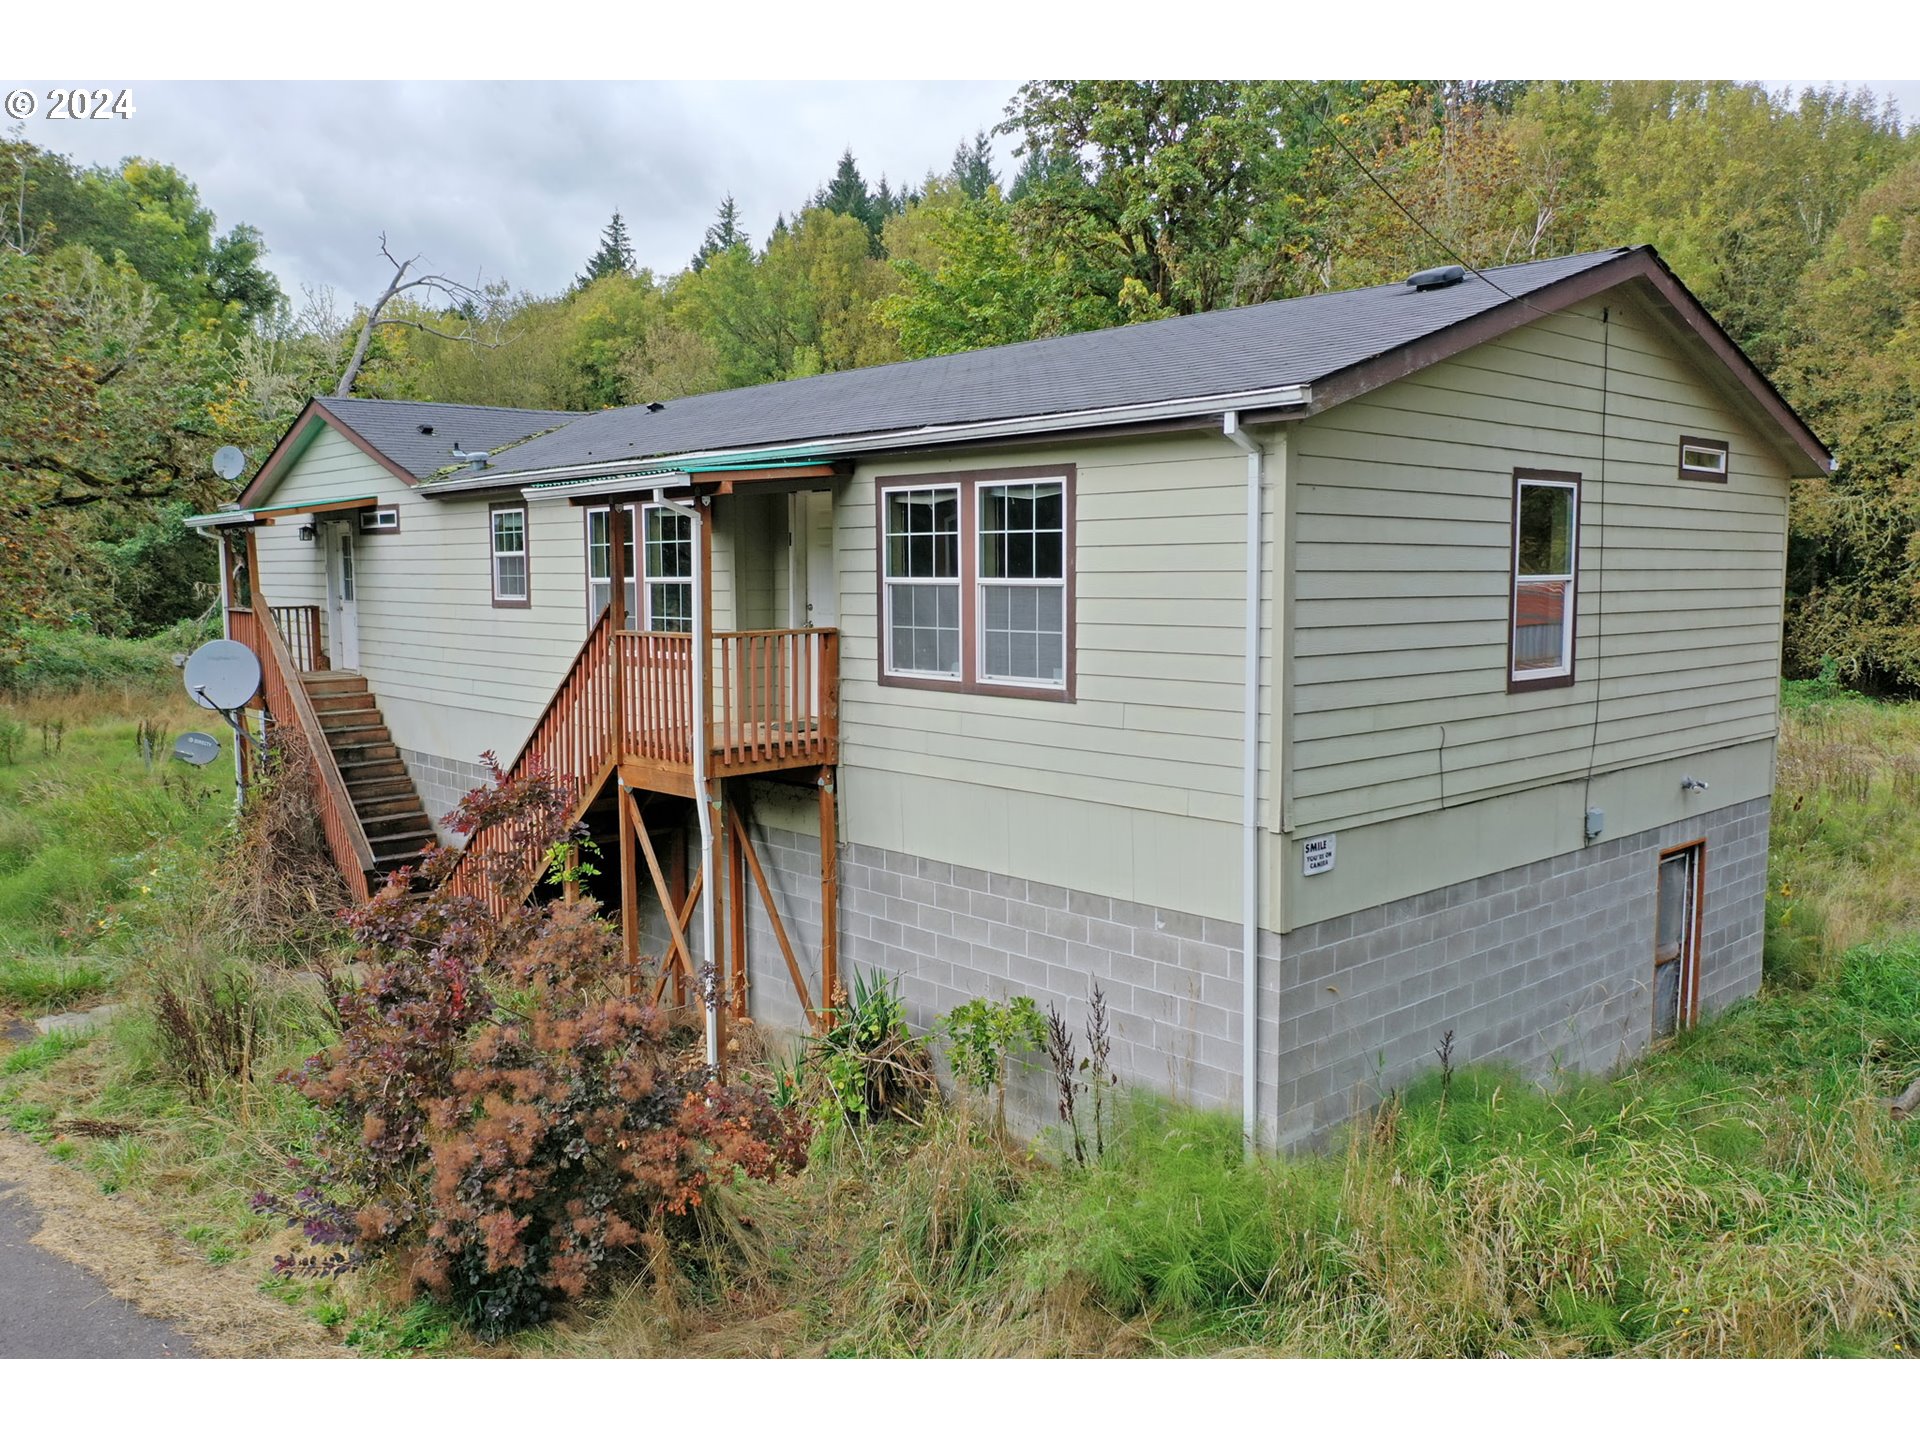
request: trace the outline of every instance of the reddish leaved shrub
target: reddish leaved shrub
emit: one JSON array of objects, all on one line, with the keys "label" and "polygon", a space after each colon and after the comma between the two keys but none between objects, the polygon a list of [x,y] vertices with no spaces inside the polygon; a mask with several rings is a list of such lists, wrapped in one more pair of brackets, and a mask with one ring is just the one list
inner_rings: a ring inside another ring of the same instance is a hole
[{"label": "reddish leaved shrub", "polygon": [[[356,1216],[363,1242],[417,1243],[411,1276],[421,1286],[460,1305],[477,1332],[489,1338],[543,1318],[557,1300],[582,1295],[611,1255],[697,1209],[713,1186],[739,1175],[762,1181],[805,1162],[806,1121],[755,1088],[722,1085],[701,1065],[683,1062],[660,1011],[636,999],[616,935],[589,900],[512,905],[497,915],[482,901],[448,887],[452,866],[436,854],[415,877],[399,877],[351,918],[370,975],[363,988],[340,996],[341,1040],[291,1078],[331,1115],[334,1174],[363,1197]],[[570,838],[564,793],[541,777],[508,780],[495,769],[496,785],[467,797],[456,817],[468,834],[506,824],[541,855]],[[517,862],[496,851],[503,896],[527,887]]]}]

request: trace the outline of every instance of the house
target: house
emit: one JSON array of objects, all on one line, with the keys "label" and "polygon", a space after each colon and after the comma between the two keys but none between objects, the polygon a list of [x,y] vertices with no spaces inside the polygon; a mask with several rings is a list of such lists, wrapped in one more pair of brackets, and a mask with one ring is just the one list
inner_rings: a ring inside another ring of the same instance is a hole
[{"label": "house", "polygon": [[[723,985],[715,1016],[799,1028],[854,966],[895,974],[919,1024],[976,994],[1029,994],[1078,1020],[1095,985],[1107,996],[1121,1078],[1242,1111],[1250,1131],[1281,1145],[1313,1140],[1426,1065],[1449,1032],[1456,1060],[1505,1059],[1537,1071],[1603,1069],[1759,985],[1789,478],[1824,474],[1829,453],[1650,248],[1633,247],[1411,281],[580,416],[332,399],[310,406],[231,509],[193,521],[227,539],[234,632],[267,655],[269,709],[314,734],[336,855],[362,889],[424,830],[417,807],[438,816],[477,778],[481,750],[567,774],[608,859],[600,883],[635,955],[665,956],[655,994],[714,957]],[[356,816],[352,774],[386,782]]]}]

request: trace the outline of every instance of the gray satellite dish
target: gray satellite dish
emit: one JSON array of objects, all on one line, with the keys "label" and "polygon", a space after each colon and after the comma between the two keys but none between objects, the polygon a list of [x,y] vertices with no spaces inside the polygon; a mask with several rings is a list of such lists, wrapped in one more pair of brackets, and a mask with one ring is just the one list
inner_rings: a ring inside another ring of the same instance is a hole
[{"label": "gray satellite dish", "polygon": [[206,642],[188,657],[184,670],[184,683],[188,694],[202,707],[225,712],[240,709],[255,697],[261,687],[262,673],[259,660],[248,647],[237,641],[223,639]]},{"label": "gray satellite dish", "polygon": [[217,738],[203,732],[187,732],[178,737],[172,751],[173,758],[201,767],[210,763],[219,756],[220,748]]},{"label": "gray satellite dish", "polygon": [[212,465],[215,472],[221,479],[232,480],[238,478],[245,468],[246,458],[244,452],[235,446],[229,445],[218,448],[212,459]]}]

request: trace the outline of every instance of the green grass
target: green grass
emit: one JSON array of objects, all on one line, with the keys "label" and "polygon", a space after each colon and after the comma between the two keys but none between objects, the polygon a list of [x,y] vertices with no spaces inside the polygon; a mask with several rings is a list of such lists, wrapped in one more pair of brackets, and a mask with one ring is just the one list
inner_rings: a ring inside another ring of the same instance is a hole
[{"label": "green grass", "polygon": [[153,636],[136,640],[100,635],[84,629],[29,625],[21,633],[22,653],[0,675],[0,688],[18,698],[63,694],[71,692],[116,692],[122,700],[129,694],[167,695],[180,682],[171,662],[173,654],[190,652],[207,639],[218,637],[218,622],[210,618],[206,624],[182,621]]},{"label": "green grass", "polygon": [[105,993],[111,982],[111,971],[101,962],[81,958],[0,953],[0,1004],[10,1003],[29,1013],[49,1013],[69,1009]]},{"label": "green grass", "polygon": [[[0,1076],[19,1076],[47,1068],[67,1054],[85,1045],[90,1037],[82,1033],[57,1031],[36,1038],[0,1056]],[[0,1099],[4,1099],[4,1092],[0,1092]]]},{"label": "green grass", "polygon": [[1770,946],[1769,961],[1778,975],[1803,983],[1825,960],[1857,943],[1882,941],[1920,929],[1920,704],[1874,701],[1813,679],[1785,686],[1771,842],[1769,923],[1785,942]]}]

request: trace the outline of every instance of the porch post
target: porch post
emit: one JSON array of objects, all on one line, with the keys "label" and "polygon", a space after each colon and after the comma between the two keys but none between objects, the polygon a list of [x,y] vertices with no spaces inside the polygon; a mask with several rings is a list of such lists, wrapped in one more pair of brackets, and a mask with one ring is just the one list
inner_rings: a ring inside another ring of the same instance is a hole
[{"label": "porch post", "polygon": [[837,799],[834,767],[822,766],[818,780],[822,929],[821,934],[822,994],[821,1005],[824,1013],[835,1006],[838,987],[837,963],[838,899],[839,886],[837,860]]},{"label": "porch post", "polygon": [[630,990],[636,986],[639,954],[638,913],[638,882],[634,823],[625,801],[625,787],[619,778],[616,765],[614,780],[616,788],[620,878],[621,931],[624,961]]}]

